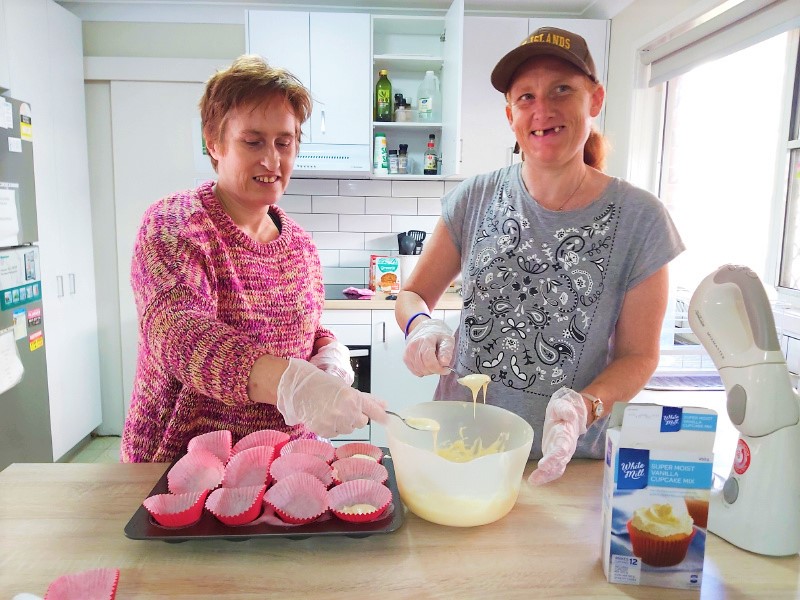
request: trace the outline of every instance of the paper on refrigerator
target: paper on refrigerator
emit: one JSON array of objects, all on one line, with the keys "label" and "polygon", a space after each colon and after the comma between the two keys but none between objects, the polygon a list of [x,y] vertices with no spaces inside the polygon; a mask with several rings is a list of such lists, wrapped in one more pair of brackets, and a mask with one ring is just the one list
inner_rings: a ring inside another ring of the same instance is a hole
[{"label": "paper on refrigerator", "polygon": [[0,183],[0,247],[5,246],[14,246],[18,244],[18,237],[20,229],[20,223],[17,208],[15,188],[3,187]]},{"label": "paper on refrigerator", "polygon": [[24,369],[18,352],[13,327],[0,330],[0,395],[16,385],[21,381],[24,373]]}]

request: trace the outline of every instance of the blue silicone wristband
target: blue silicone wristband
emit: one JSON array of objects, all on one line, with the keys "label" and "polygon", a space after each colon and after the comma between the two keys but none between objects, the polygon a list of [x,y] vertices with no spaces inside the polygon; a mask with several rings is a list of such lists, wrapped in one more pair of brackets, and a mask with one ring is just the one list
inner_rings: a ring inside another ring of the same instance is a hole
[{"label": "blue silicone wristband", "polygon": [[418,312],[411,316],[407,322],[407,324],[405,328],[405,338],[407,338],[409,334],[409,329],[412,323],[417,317],[422,316],[427,316],[428,318],[432,318],[431,317],[428,313],[422,312]]}]

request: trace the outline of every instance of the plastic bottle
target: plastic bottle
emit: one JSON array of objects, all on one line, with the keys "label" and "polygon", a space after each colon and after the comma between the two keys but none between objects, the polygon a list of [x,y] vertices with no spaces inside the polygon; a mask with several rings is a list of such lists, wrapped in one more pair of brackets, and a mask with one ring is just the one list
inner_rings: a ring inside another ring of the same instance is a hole
[{"label": "plastic bottle", "polygon": [[436,154],[435,143],[435,134],[430,134],[423,162],[423,173],[426,175],[438,175],[438,155]]},{"label": "plastic bottle", "polygon": [[392,85],[388,78],[388,71],[384,69],[379,71],[379,79],[376,85],[375,102],[375,117],[376,121],[384,122],[388,122],[392,121]]},{"label": "plastic bottle", "polygon": [[426,72],[418,91],[418,109],[417,107],[418,120],[424,122],[441,122],[441,96],[439,88],[439,81],[434,72],[430,70]]},{"label": "plastic bottle", "polygon": [[398,165],[398,174],[408,174],[408,158],[407,154],[408,146],[407,144],[399,144]]},{"label": "plastic bottle", "polygon": [[374,174],[388,174],[389,166],[388,161],[387,142],[385,133],[376,133],[374,141],[374,149],[373,170]]}]

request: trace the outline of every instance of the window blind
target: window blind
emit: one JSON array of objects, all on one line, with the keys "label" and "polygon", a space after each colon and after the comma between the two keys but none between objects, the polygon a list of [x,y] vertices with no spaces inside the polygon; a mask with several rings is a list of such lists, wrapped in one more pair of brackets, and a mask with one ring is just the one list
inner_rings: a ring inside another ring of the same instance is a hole
[{"label": "window blind", "polygon": [[660,43],[656,43],[640,51],[640,57],[643,63],[650,66],[649,86],[654,86],[687,72],[702,63],[722,57],[794,28],[800,27],[800,3],[796,0],[742,0],[717,13],[707,20]]}]

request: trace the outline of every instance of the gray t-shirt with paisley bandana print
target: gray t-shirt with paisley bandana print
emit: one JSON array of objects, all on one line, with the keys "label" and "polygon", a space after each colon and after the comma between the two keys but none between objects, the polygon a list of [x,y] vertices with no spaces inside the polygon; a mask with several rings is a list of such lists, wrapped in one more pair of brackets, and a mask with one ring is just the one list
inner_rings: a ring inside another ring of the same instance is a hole
[{"label": "gray t-shirt with paisley bandana print", "polygon": [[[593,380],[610,361],[611,339],[626,293],[677,256],[685,248],[667,210],[656,196],[614,177],[600,197],[583,209],[559,213],[541,207],[528,193],[521,179],[520,164],[468,179],[442,198],[442,217],[462,257],[463,305],[460,327],[456,333],[456,370],[461,374],[482,373],[490,376],[493,383],[488,386],[487,403],[503,407],[525,418],[535,430],[531,458],[541,458],[541,439],[546,406],[553,392],[564,386],[580,391]],[[607,417],[596,421],[579,441],[575,457],[602,458]],[[455,374],[441,377],[435,399],[472,400],[470,391],[457,383]]]}]

